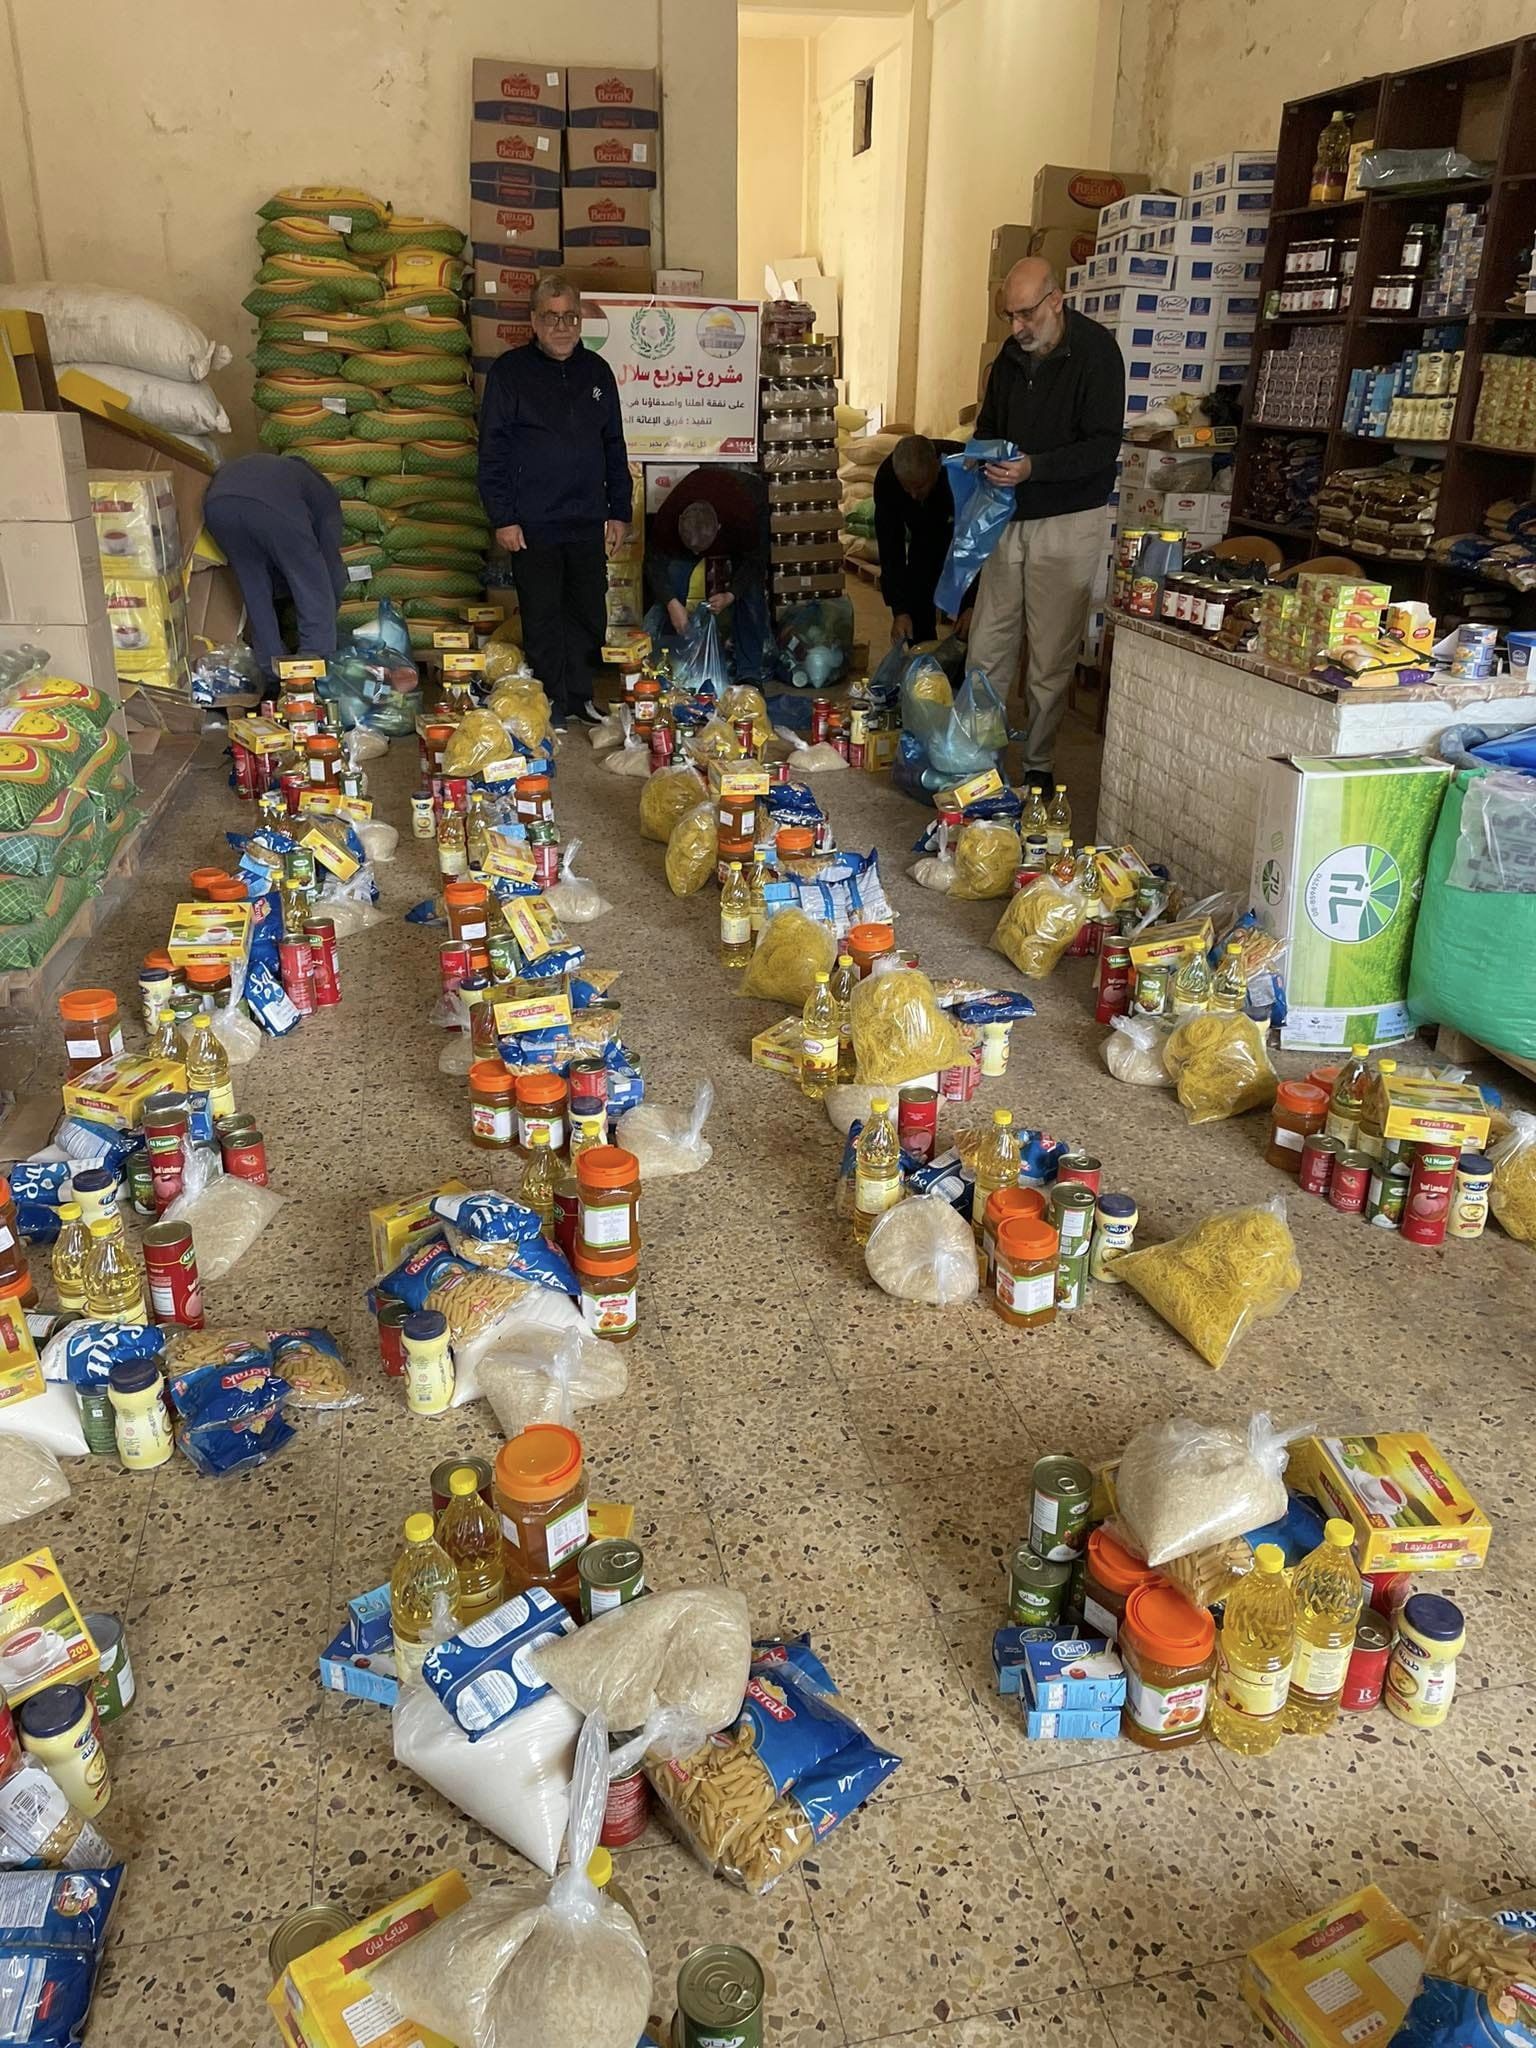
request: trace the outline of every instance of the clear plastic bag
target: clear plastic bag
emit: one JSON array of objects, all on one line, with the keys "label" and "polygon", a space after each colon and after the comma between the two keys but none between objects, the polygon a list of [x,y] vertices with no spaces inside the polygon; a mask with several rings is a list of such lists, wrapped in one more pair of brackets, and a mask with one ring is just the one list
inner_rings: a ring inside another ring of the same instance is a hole
[{"label": "clear plastic bag", "polygon": [[395,859],[400,835],[397,828],[383,821],[369,818],[357,822],[354,827],[362,843],[367,860],[371,863],[385,864]]},{"label": "clear plastic bag", "polygon": [[426,1683],[403,1685],[393,1713],[393,1746],[396,1759],[467,1816],[482,1825],[549,1875],[556,1870],[567,1823],[572,1770],[581,1716],[553,1692],[521,1709],[501,1725],[472,1742]]},{"label": "clear plastic bag", "polygon": [[1487,1900],[1472,1904],[1442,1896],[1426,1950],[1421,1982],[1398,2031],[1392,2037],[1394,2048],[1468,2048],[1468,2044],[1498,2044],[1498,2048],[1536,2048],[1536,1910],[1517,1908],[1491,1911]]},{"label": "clear plastic bag", "polygon": [[249,1016],[238,1007],[243,1000],[247,969],[246,962],[234,963],[228,1006],[214,1010],[212,1017],[212,1029],[225,1048],[231,1066],[247,1065],[261,1049],[262,1032]]},{"label": "clear plastic bag", "polygon": [[1125,1447],[1115,1472],[1116,1519],[1134,1553],[1154,1567],[1281,1519],[1288,1509],[1284,1476],[1290,1442],[1309,1433],[1310,1425],[1277,1432],[1267,1413],[1255,1413],[1246,1426],[1206,1424],[1184,1416],[1173,1417],[1138,1432]]},{"label": "clear plastic bag", "polygon": [[933,595],[936,608],[950,618],[960,615],[967,591],[995,549],[1017,508],[1015,488],[989,482],[984,474],[986,463],[1016,460],[1020,450],[1009,440],[970,440],[959,454],[943,457],[954,504],[953,538]]},{"label": "clear plastic bag", "polygon": [[886,1093],[886,1084],[849,1083],[831,1087],[824,1098],[824,1108],[831,1126],[845,1138],[853,1122],[865,1123],[871,1113],[873,1100]]},{"label": "clear plastic bag", "polygon": [[648,778],[651,772],[649,743],[639,736],[635,728],[632,713],[627,709],[620,709],[618,715],[621,726],[621,743],[617,748],[606,753],[601,765],[606,773],[636,778]]},{"label": "clear plastic bag", "polygon": [[682,898],[697,893],[715,873],[718,859],[716,805],[707,801],[696,805],[682,816],[669,837],[665,859],[666,878],[673,894]]},{"label": "clear plastic bag", "polygon": [[[465,2048],[633,2048],[647,2026],[652,1972],[639,1932],[628,1912],[592,1884],[586,1868],[598,1842],[611,1774],[608,1726],[601,1714],[590,1716],[580,1732],[571,1780],[569,1865],[547,1889],[528,1885],[491,1887],[369,1968],[371,1984],[395,2002],[407,2019]],[[477,1757],[505,1731],[496,1730],[473,1747]]]},{"label": "clear plastic bag", "polygon": [[714,1099],[713,1085],[705,1080],[697,1088],[692,1112],[687,1115],[646,1101],[625,1114],[616,1125],[614,1143],[636,1157],[642,1182],[694,1173],[708,1164],[713,1148],[702,1132]]},{"label": "clear plastic bag", "polygon": [[562,923],[587,924],[613,908],[593,883],[575,873],[575,860],[582,844],[581,839],[573,839],[563,851],[560,866],[560,880],[545,892],[545,899]]},{"label": "clear plastic bag", "polygon": [[835,963],[836,939],[830,926],[788,905],[769,917],[739,986],[739,993],[746,997],[774,1000],[801,1010],[813,990],[817,972],[830,973]]},{"label": "clear plastic bag", "polygon": [[957,900],[976,901],[1009,895],[1022,857],[1020,837],[1011,825],[991,820],[974,820],[961,825],[954,847],[955,878],[950,893]]},{"label": "clear plastic bag", "polygon": [[793,778],[846,769],[849,765],[837,748],[824,741],[811,746],[800,746],[789,757],[788,768]]},{"label": "clear plastic bag", "polygon": [[772,731],[764,697],[755,685],[744,683],[733,685],[724,691],[717,704],[716,716],[734,732],[741,722],[750,717],[753,722],[755,744],[759,750],[767,743]]},{"label": "clear plastic bag", "polygon": [[482,1354],[477,1367],[481,1395],[488,1400],[503,1433],[510,1437],[535,1424],[554,1423],[574,1428],[578,1412],[599,1402],[622,1397],[629,1383],[621,1348],[578,1329],[555,1329],[522,1323]]},{"label": "clear plastic bag", "polygon": [[851,1026],[860,1081],[898,1085],[968,1061],[969,1049],[955,1024],[938,1006],[930,980],[918,970],[899,966],[858,981],[850,999]]},{"label": "clear plastic bag", "polygon": [[1115,1262],[1116,1279],[1129,1285],[1214,1368],[1224,1365],[1239,1337],[1252,1323],[1275,1316],[1300,1288],[1301,1274],[1282,1196],[1265,1203],[1212,1211],[1178,1238],[1119,1255]]},{"label": "clear plastic bag", "polygon": [[921,886],[933,892],[947,894],[954,889],[957,878],[955,856],[946,844],[936,853],[920,857],[908,871],[911,878]]},{"label": "clear plastic bag", "polygon": [[1109,1035],[1101,1042],[1101,1056],[1109,1072],[1120,1081],[1139,1086],[1168,1086],[1171,1078],[1164,1062],[1164,1048],[1170,1028],[1158,1019],[1144,1016],[1111,1018]]},{"label": "clear plastic bag", "polygon": [[712,1733],[736,1721],[747,1685],[752,1645],[745,1595],[722,1586],[653,1593],[598,1615],[573,1634],[550,1641],[532,1654],[532,1670],[582,1714],[600,1713],[616,1728],[644,1732],[646,1754],[686,1755]]},{"label": "clear plastic bag", "polygon": [[186,1221],[192,1228],[200,1278],[205,1286],[223,1278],[257,1239],[283,1205],[284,1197],[269,1187],[225,1174],[217,1154],[203,1146],[192,1146],[185,1154],[182,1192],[160,1218],[167,1222]]},{"label": "clear plastic bag", "polygon": [[21,1521],[70,1497],[71,1487],[52,1450],[43,1443],[28,1436],[0,1434],[0,1525]]},{"label": "clear plastic bag", "polygon": [[1493,1169],[1489,1206],[1500,1227],[1510,1236],[1524,1243],[1536,1244],[1536,1117],[1525,1111],[1509,1112],[1510,1129],[1489,1154]]},{"label": "clear plastic bag", "polygon": [[319,890],[317,904],[332,921],[337,939],[351,937],[386,921],[373,900],[377,887],[366,864],[345,883],[333,875],[327,875]]},{"label": "clear plastic bag", "polygon": [[902,1201],[876,1223],[865,1246],[865,1264],[870,1276],[883,1291],[895,1299],[937,1306],[955,1305],[973,1299],[980,1286],[973,1229],[942,1196],[921,1194]]},{"label": "clear plastic bag", "polygon": [[1449,184],[1461,178],[1472,182],[1491,175],[1492,164],[1474,159],[1450,145],[1419,148],[1376,149],[1365,152],[1360,161],[1359,182],[1362,190],[1411,196],[1415,186]]},{"label": "clear plastic bag", "polygon": [[0,1437],[24,1438],[59,1457],[87,1455],[89,1447],[85,1438],[77,1394],[74,1386],[50,1383],[39,1393],[11,1399],[0,1406]]},{"label": "clear plastic bag", "polygon": [[704,604],[694,610],[682,638],[680,647],[673,664],[674,679],[682,687],[693,693],[709,692],[719,699],[729,688],[729,673],[721,643],[719,624],[715,613]]},{"label": "clear plastic bag", "polygon": [[490,710],[477,708],[464,713],[455,727],[443,754],[443,775],[505,781],[513,771],[514,744],[502,720]]},{"label": "clear plastic bag", "polygon": [[1044,874],[1012,897],[1001,917],[990,942],[993,949],[1003,954],[1028,979],[1048,978],[1077,935],[1088,915],[1088,901],[1075,883],[1063,885]]},{"label": "clear plastic bag", "polygon": [[1007,743],[1008,731],[1004,706],[985,673],[979,669],[969,672],[944,723],[925,742],[929,763],[938,772],[955,779],[993,768]]},{"label": "clear plastic bag", "polygon": [[1163,1047],[1164,1062],[1191,1125],[1233,1117],[1274,1103],[1278,1078],[1267,1053],[1264,1028],[1245,1015],[1194,1015],[1178,1023]]},{"label": "clear plastic bag", "polygon": [[681,818],[708,796],[699,774],[688,765],[674,765],[660,770],[650,777],[642,791],[639,802],[639,830],[642,838],[666,844]]},{"label": "clear plastic bag", "polygon": [[588,728],[588,738],[595,753],[602,754],[623,744],[625,737],[625,726],[623,716],[617,711],[612,711]]}]

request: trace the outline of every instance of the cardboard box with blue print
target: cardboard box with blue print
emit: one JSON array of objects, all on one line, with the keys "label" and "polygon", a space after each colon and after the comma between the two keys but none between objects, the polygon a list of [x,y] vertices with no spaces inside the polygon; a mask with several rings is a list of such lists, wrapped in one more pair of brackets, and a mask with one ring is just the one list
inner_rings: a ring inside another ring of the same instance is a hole
[{"label": "cardboard box with blue print", "polygon": [[563,66],[519,63],[479,57],[472,64],[473,120],[558,130],[565,126],[567,85],[566,72]]},{"label": "cardboard box with blue print", "polygon": [[565,140],[565,184],[580,188],[603,187],[653,190],[658,182],[659,146],[655,131],[637,130],[580,129],[568,131]]},{"label": "cardboard box with blue print", "polygon": [[557,191],[561,182],[561,137],[559,132],[476,120],[471,128],[470,173],[472,183],[494,183],[508,189]]},{"label": "cardboard box with blue print", "polygon": [[566,187],[562,194],[562,221],[564,248],[571,253],[600,248],[650,251],[651,244],[651,202],[649,192],[632,190],[596,190]]},{"label": "cardboard box with blue print", "polygon": [[567,73],[567,122],[572,129],[598,128],[655,130],[659,124],[659,73],[655,70],[622,70],[610,68],[572,66]]}]

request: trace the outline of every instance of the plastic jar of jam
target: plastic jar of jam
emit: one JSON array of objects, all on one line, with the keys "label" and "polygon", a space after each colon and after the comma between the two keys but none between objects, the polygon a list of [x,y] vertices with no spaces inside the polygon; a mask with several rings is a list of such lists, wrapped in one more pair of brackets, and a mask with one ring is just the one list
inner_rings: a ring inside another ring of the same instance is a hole
[{"label": "plastic jar of jam", "polygon": [[1020,1330],[1035,1330],[1051,1323],[1056,1317],[1056,1272],[1059,1253],[1058,1232],[1042,1219],[1018,1214],[1000,1223],[994,1241],[995,1305],[1004,1322]]},{"label": "plastic jar of jam", "polygon": [[489,907],[487,890],[482,883],[468,880],[456,880],[445,883],[443,895],[450,936],[462,943],[485,943],[489,932]]},{"label": "plastic jar of jam", "polygon": [[28,1259],[21,1240],[16,1210],[8,1178],[0,1175],[0,1288],[16,1291],[16,1298],[24,1309],[34,1306],[39,1298],[31,1277]]},{"label": "plastic jar of jam", "polygon": [[1294,1176],[1298,1174],[1305,1139],[1323,1131],[1329,1108],[1329,1098],[1320,1087],[1308,1081],[1282,1080],[1278,1085],[1271,1115],[1269,1135],[1265,1157],[1267,1163]]},{"label": "plastic jar of jam", "polygon": [[542,775],[529,775],[518,778],[514,786],[515,810],[517,818],[525,824],[554,822],[554,812],[549,777]]},{"label": "plastic jar of jam", "polygon": [[802,826],[785,826],[778,831],[775,841],[775,851],[778,858],[782,860],[811,857],[814,851],[815,835],[813,828]]},{"label": "plastic jar of jam", "polygon": [[995,1268],[997,1232],[1003,1222],[1021,1216],[1043,1221],[1047,1218],[1047,1199],[1043,1191],[1037,1188],[1012,1187],[996,1189],[987,1198],[979,1247],[983,1281],[991,1280]]},{"label": "plastic jar of jam", "polygon": [[625,1342],[633,1336],[637,1326],[638,1250],[626,1247],[610,1252],[590,1252],[578,1238],[573,1248],[572,1264],[579,1283],[581,1312],[587,1327],[595,1335],[612,1341]]},{"label": "plastic jar of jam", "polygon": [[1397,1633],[1390,1653],[1383,1694],[1384,1703],[1393,1716],[1417,1728],[1431,1729],[1442,1725],[1448,1716],[1456,1685],[1456,1660],[1465,1643],[1465,1625],[1461,1610],[1451,1600],[1435,1594],[1412,1594],[1397,1615]]},{"label": "plastic jar of jam", "polygon": [[442,776],[445,751],[456,729],[452,723],[440,721],[427,725],[421,737],[421,750],[423,782],[429,782]]},{"label": "plastic jar of jam", "polygon": [[1203,1731],[1215,1661],[1215,1626],[1209,1611],[1194,1606],[1176,1587],[1158,1580],[1135,1587],[1128,1595],[1118,1635],[1118,1648],[1126,1676],[1127,1698],[1120,1731],[1128,1739],[1147,1749],[1165,1750],[1197,1743]]},{"label": "plastic jar of jam", "polygon": [[872,970],[875,959],[895,950],[895,937],[893,927],[888,923],[860,923],[850,928],[847,939],[847,949],[857,968],[860,978],[866,978]]},{"label": "plastic jar of jam", "polygon": [[203,866],[191,870],[188,877],[193,899],[208,901],[210,884],[230,880],[228,870],[215,866]]},{"label": "plastic jar of jam", "polygon": [[339,788],[342,770],[342,754],[340,738],[326,733],[318,733],[305,741],[305,757],[307,778],[311,787],[333,789]]},{"label": "plastic jar of jam", "polygon": [[552,1154],[561,1151],[565,1146],[567,1092],[565,1080],[559,1074],[535,1069],[522,1071],[515,1078],[518,1129],[517,1142],[521,1148],[528,1149],[535,1129],[544,1131]]},{"label": "plastic jar of jam", "polygon": [[228,964],[210,963],[190,963],[185,970],[188,991],[199,998],[204,1009],[213,1012],[226,1010],[230,1007],[233,987],[231,970]]},{"label": "plastic jar of jam", "polygon": [[640,1179],[637,1157],[621,1147],[603,1145],[586,1148],[576,1160],[576,1175],[581,1196],[581,1215],[577,1239],[578,1248],[588,1253],[607,1254],[619,1251],[639,1252],[638,1210]]},{"label": "plastic jar of jam", "polygon": [[1159,1575],[1125,1548],[1107,1527],[1100,1526],[1088,1535],[1085,1554],[1083,1625],[1085,1632],[1104,1636],[1111,1644],[1117,1641],[1127,1599],[1138,1586],[1157,1583]]},{"label": "plastic jar of jam", "polygon": [[516,1125],[514,1076],[500,1061],[484,1060],[473,1062],[469,1072],[470,1104],[470,1133],[472,1143],[486,1149],[504,1149],[513,1146]]},{"label": "plastic jar of jam", "polygon": [[587,1485],[581,1441],[574,1431],[556,1423],[530,1426],[503,1445],[494,1463],[495,1504],[501,1521],[507,1594],[538,1586],[560,1600],[579,1616],[578,1556],[589,1540]]},{"label": "plastic jar of jam", "polygon": [[109,989],[82,988],[66,992],[59,999],[59,1011],[64,1027],[68,1063],[66,1079],[72,1080],[102,1061],[123,1053],[124,1044],[117,996]]}]

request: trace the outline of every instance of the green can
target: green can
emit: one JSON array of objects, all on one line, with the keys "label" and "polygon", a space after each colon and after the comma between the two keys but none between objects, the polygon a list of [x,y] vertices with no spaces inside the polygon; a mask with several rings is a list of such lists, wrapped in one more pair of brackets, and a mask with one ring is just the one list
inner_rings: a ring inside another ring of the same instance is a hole
[{"label": "green can", "polygon": [[763,2048],[765,1978],[759,1963],[747,1950],[734,1945],[714,1944],[695,1950],[680,1966],[677,1991],[678,2007],[673,2029],[673,2048]]},{"label": "green can", "polygon": [[1036,1555],[1049,1561],[1071,1563],[1083,1549],[1086,1542],[1093,1485],[1092,1473],[1084,1463],[1066,1454],[1049,1454],[1036,1461],[1032,1476],[1033,1495],[1029,1544]]},{"label": "green can", "polygon": [[117,1456],[117,1446],[114,1415],[105,1389],[86,1388],[79,1390],[78,1398],[83,1432],[89,1450],[93,1455]]},{"label": "green can", "polygon": [[1050,1200],[1052,1222],[1057,1229],[1063,1258],[1067,1255],[1069,1247],[1088,1246],[1091,1240],[1097,1206],[1097,1196],[1092,1188],[1079,1182],[1068,1182],[1053,1189]]},{"label": "green can", "polygon": [[1374,1161],[1365,1213],[1369,1222],[1382,1228],[1400,1231],[1411,1177],[1410,1169],[1402,1161]]},{"label": "green can", "polygon": [[1063,1252],[1058,1259],[1056,1287],[1056,1306],[1059,1312],[1071,1312],[1081,1307],[1086,1296],[1092,1245],[1086,1240],[1077,1240],[1069,1252]]},{"label": "green can", "polygon": [[91,1684],[99,1720],[104,1724],[122,1716],[135,1697],[136,1685],[121,1623],[116,1617],[102,1613],[88,1613],[81,1618],[98,1651],[99,1669]]},{"label": "green can", "polygon": [[1017,1548],[1009,1564],[1009,1620],[1016,1626],[1051,1626],[1060,1620],[1072,1567],[1069,1563],[1043,1559],[1027,1541]]},{"label": "green can", "polygon": [[623,1539],[607,1539],[588,1545],[577,1557],[577,1568],[580,1602],[584,1619],[591,1620],[595,1615],[633,1600],[645,1591],[643,1552],[638,1545]]},{"label": "green can", "polygon": [[1138,969],[1133,987],[1132,1014],[1155,1016],[1166,1014],[1169,1008],[1171,979],[1171,971],[1167,966],[1149,965]]},{"label": "green can", "polygon": [[130,1203],[136,1213],[153,1219],[158,1213],[155,1201],[153,1179],[147,1147],[141,1145],[128,1155],[124,1168],[128,1186]]},{"label": "green can", "polygon": [[299,884],[307,889],[315,885],[315,859],[312,849],[302,846],[295,846],[284,855],[284,874],[286,879]]}]

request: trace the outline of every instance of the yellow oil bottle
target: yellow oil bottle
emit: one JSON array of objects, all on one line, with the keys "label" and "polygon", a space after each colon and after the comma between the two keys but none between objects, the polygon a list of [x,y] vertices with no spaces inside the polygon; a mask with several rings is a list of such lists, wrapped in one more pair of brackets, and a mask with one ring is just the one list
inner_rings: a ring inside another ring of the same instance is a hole
[{"label": "yellow oil bottle", "polygon": [[207,1093],[211,1113],[215,1118],[233,1114],[236,1108],[228,1051],[213,1029],[212,1018],[205,1012],[194,1018],[186,1034],[186,1065],[188,1090]]},{"label": "yellow oil bottle", "polygon": [[853,1043],[851,1017],[851,996],[858,979],[857,970],[850,955],[845,952],[840,954],[829,979],[829,988],[836,1010],[838,1029],[838,1049],[837,1078],[840,1082],[851,1082],[856,1076],[856,1059]]},{"label": "yellow oil bottle", "polygon": [[528,1132],[528,1154],[515,1200],[539,1215],[543,1233],[552,1238],[554,1229],[554,1197],[562,1172],[561,1163],[549,1147],[549,1130],[536,1126]]},{"label": "yellow oil bottle", "polygon": [[128,1247],[118,1223],[103,1217],[90,1225],[91,1247],[83,1268],[83,1296],[86,1316],[94,1320],[139,1324],[148,1323],[142,1276],[136,1259]]},{"label": "yellow oil bottle", "polygon": [[1254,1570],[1235,1585],[1226,1598],[1218,1641],[1216,1677],[1209,1713],[1211,1733],[1222,1746],[1239,1755],[1267,1755],[1281,1740],[1296,1646],[1296,1611],[1292,1590],[1284,1575],[1284,1553],[1278,1545],[1260,1543],[1254,1551]]},{"label": "yellow oil bottle", "polygon": [[890,1103],[887,1097],[876,1097],[855,1145],[853,1227],[854,1242],[864,1243],[882,1214],[900,1202],[904,1194],[898,1134],[890,1116]]},{"label": "yellow oil bottle", "polygon": [[1019,1140],[1013,1129],[1013,1113],[1005,1108],[993,1111],[992,1128],[984,1137],[978,1149],[975,1163],[972,1211],[973,1234],[979,1247],[982,1238],[987,1200],[994,1191],[1017,1185],[1022,1156]]},{"label": "yellow oil bottle", "polygon": [[1325,1523],[1324,1541],[1294,1569],[1292,1588],[1296,1609],[1296,1656],[1283,1724],[1287,1733],[1314,1734],[1324,1733],[1336,1719],[1363,1600],[1363,1585],[1352,1554],[1354,1527],[1342,1518],[1331,1518]]},{"label": "yellow oil bottle", "polygon": [[741,969],[750,964],[753,951],[750,893],[740,861],[732,861],[728,866],[720,897],[719,912],[719,948],[721,964],[730,969]]},{"label": "yellow oil bottle", "polygon": [[403,1686],[419,1678],[427,1651],[456,1616],[459,1582],[457,1567],[436,1539],[433,1518],[430,1513],[416,1513],[404,1522],[405,1547],[394,1565],[390,1581],[390,1612],[397,1676]]},{"label": "yellow oil bottle", "polygon": [[804,1006],[800,1073],[802,1093],[812,1100],[823,1100],[837,1076],[839,1037],[837,1013],[826,972],[817,972],[813,989]]},{"label": "yellow oil bottle", "polygon": [[497,1516],[479,1495],[476,1473],[467,1467],[455,1470],[449,1477],[450,1500],[437,1520],[437,1542],[454,1563],[458,1577],[457,1615],[461,1624],[471,1622],[498,1606],[504,1597],[504,1572],[501,1533]]},{"label": "yellow oil bottle", "polygon": [[71,1313],[80,1313],[84,1307],[84,1268],[92,1243],[90,1233],[82,1218],[81,1205],[71,1200],[59,1204],[60,1229],[52,1250],[51,1266],[60,1308]]}]

